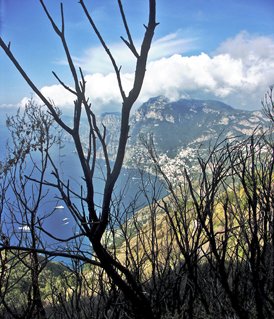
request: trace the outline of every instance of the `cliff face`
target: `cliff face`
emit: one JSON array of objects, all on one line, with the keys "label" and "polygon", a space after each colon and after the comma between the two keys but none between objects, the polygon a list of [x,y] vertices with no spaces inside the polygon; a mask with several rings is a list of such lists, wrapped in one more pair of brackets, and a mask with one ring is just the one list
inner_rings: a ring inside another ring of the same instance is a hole
[{"label": "cliff face", "polygon": [[208,151],[208,147],[213,144],[218,138],[221,140],[228,138],[236,137],[243,138],[253,133],[259,127],[267,127],[267,121],[261,111],[244,111],[235,109],[228,105],[218,101],[206,100],[196,100],[182,99],[175,102],[171,102],[164,97],[160,96],[149,100],[140,107],[131,118],[131,131],[126,160],[128,164],[133,164],[135,158],[140,164],[140,160],[145,165],[146,158],[142,140],[147,140],[152,137],[161,164],[169,171],[176,171],[181,165],[192,166],[193,160],[197,158],[197,151],[201,154]]},{"label": "cliff face", "polygon": [[[114,159],[115,153],[116,155],[119,140],[119,136],[120,126],[121,122],[120,113],[105,113],[101,115],[100,120],[102,130],[104,126],[106,129],[106,140],[107,146],[111,159]],[[100,153],[99,152],[99,156],[103,157],[102,151],[103,150],[99,149]]]},{"label": "cliff face", "polygon": [[[267,127],[267,121],[261,111],[245,111],[237,109],[218,101],[210,100],[203,100],[183,99],[173,102],[162,96],[150,99],[145,103],[131,116],[130,123],[130,130],[125,162],[126,166],[132,166],[147,167],[148,163],[147,153],[144,146],[144,142],[152,138],[161,164],[169,171],[176,170],[183,165],[188,166],[192,166],[194,158],[197,158],[197,151],[202,154],[208,150],[209,145],[212,145],[217,139],[221,140],[227,138],[238,137],[243,138],[253,133],[254,130],[260,126]],[[119,113],[104,113],[97,120],[97,125],[106,129],[106,141],[110,159],[114,160],[116,155],[119,139],[119,134],[121,121]],[[82,131],[84,139],[84,143],[88,143],[87,128]],[[102,149],[98,142],[97,157],[103,157]]]},{"label": "cliff face", "polygon": [[181,149],[186,147],[190,144],[198,144],[219,136],[222,132],[224,137],[242,134],[246,135],[251,133],[256,128],[258,124],[265,124],[265,120],[260,112],[250,112],[237,110],[223,103],[217,101],[195,100],[189,100],[183,99],[176,102],[170,102],[161,96],[150,100],[146,103],[133,115],[132,140],[132,144],[136,143],[138,135],[152,133],[156,142],[158,150],[162,153],[169,153],[171,157],[175,157]]}]

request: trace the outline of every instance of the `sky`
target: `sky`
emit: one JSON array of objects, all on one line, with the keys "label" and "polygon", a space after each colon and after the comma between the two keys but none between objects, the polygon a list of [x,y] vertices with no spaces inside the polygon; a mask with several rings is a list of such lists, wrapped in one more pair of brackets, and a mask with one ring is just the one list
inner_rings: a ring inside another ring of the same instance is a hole
[{"label": "sky", "polygon": [[[144,85],[136,107],[151,97],[163,95],[173,101],[182,98],[195,98],[220,100],[237,108],[252,110],[261,108],[261,102],[268,87],[274,84],[274,0],[157,0],[157,26],[154,39],[150,53]],[[60,39],[55,34],[38,0],[0,0],[0,35],[6,43],[11,42],[11,50],[41,92],[63,110],[71,111],[73,103],[73,97],[57,81],[52,74],[53,70],[68,86],[73,84]],[[119,111],[121,100],[112,66],[89,25],[77,0],[64,0],[65,30],[67,39],[75,64],[83,69],[87,85],[86,91],[96,112]],[[86,0],[86,4],[104,39],[121,67],[123,84],[126,92],[130,90],[134,74],[135,59],[119,37],[125,35],[116,0]],[[34,95],[0,47],[0,107],[15,107],[22,106]],[[134,40],[139,48],[144,32],[144,26],[147,22],[148,0],[124,0],[123,4]],[[56,23],[60,25],[60,2],[56,0],[44,0]]]}]

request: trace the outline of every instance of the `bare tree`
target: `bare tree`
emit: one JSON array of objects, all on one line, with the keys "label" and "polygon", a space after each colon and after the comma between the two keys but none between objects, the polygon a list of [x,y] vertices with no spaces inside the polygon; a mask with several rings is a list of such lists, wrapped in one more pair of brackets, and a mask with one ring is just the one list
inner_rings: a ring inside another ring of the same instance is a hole
[{"label": "bare tree", "polygon": [[273,91],[273,84],[265,94],[263,101],[262,99],[262,104],[263,110],[266,116],[271,120],[272,124],[274,123],[274,108]]},{"label": "bare tree", "polygon": [[[149,0],[149,17],[140,50],[135,46],[121,1],[117,0],[127,38],[121,38],[136,60],[135,75],[132,88],[127,95],[124,91],[121,70],[103,38],[83,0],[79,2],[94,32],[109,58],[113,66],[122,100],[120,133],[117,153],[113,166],[110,161],[105,138],[107,129],[100,130],[92,105],[86,95],[86,81],[81,68],[77,71],[68,46],[65,34],[65,22],[63,6],[61,2],[61,28],[56,24],[43,1],[40,0],[41,5],[64,49],[74,84],[74,89],[68,86],[53,72],[54,76],[63,87],[75,96],[73,116],[73,125],[70,127],[56,110],[53,103],[42,94],[12,53],[10,44],[6,44],[0,37],[0,46],[28,84],[45,105],[56,123],[73,139],[83,174],[84,188],[76,192],[70,185],[69,181],[62,180],[57,167],[52,159],[51,163],[56,182],[36,181],[53,187],[59,190],[61,197],[66,204],[80,230],[80,234],[88,239],[91,243],[96,257],[96,261],[88,257],[78,254],[69,254],[75,259],[81,259],[92,264],[98,265],[104,269],[113,282],[124,294],[131,303],[136,318],[153,318],[154,316],[147,298],[143,292],[142,288],[136,281],[133,275],[122,263],[115,259],[109,251],[102,244],[101,240],[108,226],[111,207],[111,200],[114,188],[122,168],[129,132],[129,118],[132,107],[138,97],[141,90],[145,74],[147,60],[155,28],[157,26],[155,12],[155,0]],[[104,187],[102,204],[100,208],[96,207],[94,196],[94,177],[97,158],[96,151],[99,143],[103,151],[106,168],[106,176]],[[89,140],[86,153],[84,150],[83,141],[80,134],[81,120],[84,114],[89,124]],[[80,205],[74,205],[72,197],[76,197]],[[35,251],[47,254],[51,254],[43,249],[39,250]],[[57,255],[67,256],[66,253],[56,252]]]},{"label": "bare tree", "polygon": [[[174,233],[177,248],[181,253],[182,258],[177,263],[177,269],[181,267],[181,275],[186,275],[187,281],[187,288],[181,291],[183,297],[180,306],[181,314],[190,319],[202,313],[206,316],[230,318],[234,316],[241,318],[271,318],[273,314],[273,271],[274,267],[273,258],[273,144],[271,140],[272,130],[264,132],[257,131],[248,138],[244,139],[228,139],[215,144],[207,157],[198,155],[197,166],[193,173],[186,168],[181,171],[181,181],[176,189],[161,167],[151,139],[146,145],[155,168],[163,178],[170,192],[169,196],[158,202],[158,208],[167,216],[170,226]],[[172,255],[177,250],[173,248]]]},{"label": "bare tree", "polygon": [[[9,243],[6,248],[17,247],[10,253],[17,264],[24,267],[26,274],[30,272],[30,284],[27,290],[26,288],[27,300],[24,306],[21,302],[12,306],[5,300],[5,293],[2,297],[2,303],[11,315],[22,318],[46,318],[46,313],[42,301],[39,280],[40,274],[46,265],[48,260],[40,258],[36,249],[44,249],[45,247],[38,227],[49,214],[42,216],[38,214],[41,206],[48,196],[48,192],[45,188],[43,184],[47,167],[49,149],[55,144],[56,139],[51,133],[53,122],[49,114],[45,112],[31,101],[25,107],[23,112],[18,111],[16,115],[7,118],[7,126],[11,134],[12,139],[12,143],[9,148],[9,153],[8,158],[3,166],[3,173],[7,182],[8,187],[3,206],[3,219],[1,225],[8,237]],[[39,179],[40,183],[33,183],[30,179],[34,177]],[[21,246],[27,248],[28,252],[20,251]],[[11,308],[20,310],[21,314]],[[17,283],[20,284],[20,278]]]}]

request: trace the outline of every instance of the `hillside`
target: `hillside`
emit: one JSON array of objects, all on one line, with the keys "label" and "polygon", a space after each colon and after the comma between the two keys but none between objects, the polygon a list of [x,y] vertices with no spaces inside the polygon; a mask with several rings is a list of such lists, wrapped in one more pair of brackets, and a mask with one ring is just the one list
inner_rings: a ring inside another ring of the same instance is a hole
[{"label": "hillside", "polygon": [[[217,101],[198,101],[182,100],[172,103],[161,97],[148,100],[131,118],[132,129],[127,156],[127,165],[134,165],[145,153],[140,136],[148,137],[153,134],[161,166],[168,176],[175,172],[175,179],[170,179],[170,195],[157,197],[159,185],[153,183],[154,177],[148,174],[144,177],[153,186],[151,190],[146,187],[146,183],[135,175],[128,182],[122,181],[124,189],[132,192],[128,185],[139,187],[149,205],[139,210],[135,200],[128,206],[118,200],[113,202],[109,226],[104,238],[108,254],[125,269],[129,279],[134,278],[153,307],[163,314],[157,318],[178,318],[190,301],[198,318],[208,318],[206,313],[210,312],[213,318],[220,318],[226,312],[225,318],[231,318],[234,313],[248,312],[253,319],[259,304],[256,298],[257,274],[262,278],[263,289],[266,312],[272,314],[273,294],[272,288],[273,278],[273,145],[256,135],[243,143],[240,138],[247,137],[258,125],[268,125],[261,113],[240,111]],[[114,311],[124,308],[125,300],[114,287],[112,281],[102,269],[79,262],[72,262],[70,270],[57,263],[48,263],[39,278],[42,299],[49,317],[53,314],[60,314],[60,318],[64,318],[63,311],[67,312],[66,317],[72,319],[77,312],[77,318],[87,318],[96,312],[101,319],[110,302],[115,297]],[[13,258],[13,263],[8,262],[6,268],[2,267],[2,281],[7,281],[8,291],[3,293],[2,299],[21,310],[30,300],[31,280],[28,260]],[[107,139],[109,150],[116,149],[120,116],[116,113],[102,114],[102,120],[108,129]],[[221,133],[221,138],[239,136],[240,140],[228,146],[220,147],[211,158],[205,156],[206,151]],[[64,172],[66,176],[77,167],[71,161],[74,150],[69,140],[65,139],[62,159],[70,159],[70,169]],[[178,187],[180,168],[191,164],[191,169],[184,176],[184,182]],[[2,306],[0,313],[4,318],[6,308]],[[201,155],[200,162],[196,158],[198,150]],[[191,174],[196,167],[200,174]],[[168,306],[172,311],[172,316],[167,312]],[[73,242],[71,248],[78,249]],[[236,300],[240,306],[233,304]],[[20,297],[20,303],[15,303]]]},{"label": "hillside", "polygon": [[[205,148],[220,136],[223,138],[235,136],[249,136],[256,128],[267,125],[267,120],[261,111],[248,111],[240,110],[219,101],[213,100],[182,99],[172,102],[163,96],[159,96],[150,99],[139,107],[131,116],[130,125],[130,135],[127,154],[127,164],[130,164],[132,157],[136,158],[140,153],[141,144],[140,140],[140,136],[145,138],[152,134],[157,152],[161,156],[165,154],[170,159],[174,159],[179,156],[182,157],[184,152],[191,153],[198,149]],[[114,156],[118,143],[120,124],[120,113],[116,112],[102,113],[97,122],[104,124],[107,130],[107,134],[106,141],[110,152],[110,156]],[[9,115],[16,112],[9,109],[0,109],[1,121],[0,120],[1,144],[2,148],[7,138],[7,132],[3,127],[5,124],[6,114]],[[88,123],[83,123],[82,136],[87,140],[89,136],[86,136]],[[63,117],[69,125],[72,124],[72,118],[65,114]],[[64,142],[69,141],[67,136],[63,136]],[[98,150],[102,156],[101,150]]]},{"label": "hillside", "polygon": [[161,96],[156,98],[151,99],[140,107],[134,115],[132,121],[132,133],[131,145],[138,143],[138,135],[143,134],[153,134],[159,153],[166,153],[171,158],[176,157],[183,148],[191,147],[194,148],[216,138],[221,134],[225,137],[234,136],[242,134],[247,135],[251,134],[258,124],[264,124],[261,112],[251,112],[235,109],[230,106],[218,101],[204,100],[190,100],[184,99],[174,102],[170,102],[165,98]]},{"label": "hillside", "polygon": [[[126,166],[141,166],[145,169],[149,169],[149,160],[147,157],[147,151],[144,146],[144,141],[149,141],[152,137],[154,146],[158,156],[159,161],[161,165],[170,178],[179,174],[182,167],[193,167],[197,157],[197,153],[205,157],[209,149],[217,140],[230,139],[234,137],[243,139],[251,134],[257,129],[261,127],[267,127],[268,123],[265,117],[261,111],[246,111],[237,109],[230,106],[219,101],[209,100],[205,100],[183,99],[173,102],[162,96],[150,99],[145,103],[132,115],[130,125],[130,136],[127,149],[126,158]],[[119,113],[107,113],[102,115],[102,122],[108,129],[107,133],[108,147],[112,156],[117,148],[119,135],[120,117]]]}]

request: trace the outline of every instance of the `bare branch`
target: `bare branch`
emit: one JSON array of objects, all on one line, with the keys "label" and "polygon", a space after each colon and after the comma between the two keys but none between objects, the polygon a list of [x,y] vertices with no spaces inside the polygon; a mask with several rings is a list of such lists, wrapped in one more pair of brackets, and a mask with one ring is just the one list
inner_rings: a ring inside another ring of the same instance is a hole
[{"label": "bare branch", "polygon": [[8,245],[10,246],[4,246],[0,244],[0,251],[10,250],[19,251],[32,252],[36,252],[36,253],[52,257],[63,257],[68,258],[74,260],[79,260],[95,266],[102,267],[101,263],[95,260],[86,257],[82,255],[76,254],[66,253],[62,251],[49,251],[44,249],[40,249],[36,248],[34,249],[31,247],[23,247]]},{"label": "bare branch", "polygon": [[138,60],[139,56],[139,55],[136,49],[133,41],[132,38],[128,25],[124,11],[121,0],[118,0],[119,7],[121,15],[123,22],[127,35],[129,41],[125,40],[122,36],[121,38],[131,51]]},{"label": "bare branch", "polygon": [[24,79],[28,84],[31,88],[37,95],[48,108],[51,114],[55,120],[63,129],[69,133],[73,132],[72,131],[60,118],[54,107],[45,97],[35,85],[31,80],[9,49],[6,45],[1,37],[0,38],[0,47],[4,50],[6,54],[17,69]]},{"label": "bare branch", "polygon": [[104,40],[94,22],[88,10],[87,9],[83,0],[80,0],[79,3],[80,3],[89,22],[91,26],[99,40],[102,46],[109,57],[115,71],[119,89],[123,100],[124,101],[126,97],[125,92],[124,92],[122,83],[120,71],[113,56],[111,52],[107,46]]},{"label": "bare branch", "polygon": [[77,92],[73,90],[62,81],[53,70],[52,72],[54,76],[63,87],[67,90],[73,94],[77,96]]}]

